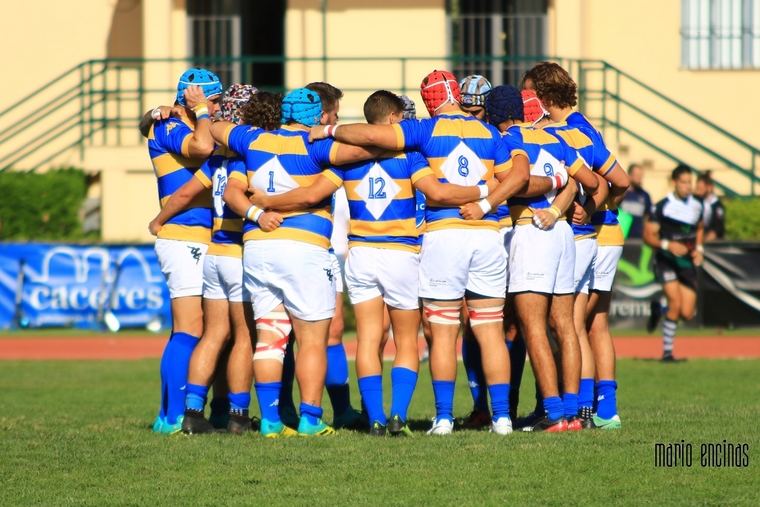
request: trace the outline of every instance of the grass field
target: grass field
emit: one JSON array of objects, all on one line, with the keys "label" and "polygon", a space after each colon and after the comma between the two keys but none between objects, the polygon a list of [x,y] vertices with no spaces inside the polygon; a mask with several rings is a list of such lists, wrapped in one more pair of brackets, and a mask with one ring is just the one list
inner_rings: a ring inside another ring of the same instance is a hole
[{"label": "grass field", "polygon": [[[483,432],[461,431],[449,437],[427,437],[421,432],[413,439],[377,439],[347,431],[330,438],[269,441],[257,435],[238,437],[227,435],[162,437],[148,431],[157,403],[158,361],[128,362],[0,362],[0,389],[3,411],[0,420],[0,505],[209,504],[287,505],[481,505],[728,504],[758,505],[760,501],[758,462],[760,406],[760,361],[693,361],[670,365],[649,361],[621,360],[619,367],[622,430],[617,432],[588,431],[577,434],[514,434],[505,438]],[[749,468],[704,468],[699,465],[699,444],[725,441],[750,444]],[[654,468],[654,443],[682,441],[694,443],[695,463],[691,468]],[[434,410],[427,372],[422,375],[409,415],[426,428]],[[469,407],[466,383],[461,376],[457,384],[456,413],[463,416]],[[533,390],[528,370],[522,395],[521,413],[531,409]]]}]

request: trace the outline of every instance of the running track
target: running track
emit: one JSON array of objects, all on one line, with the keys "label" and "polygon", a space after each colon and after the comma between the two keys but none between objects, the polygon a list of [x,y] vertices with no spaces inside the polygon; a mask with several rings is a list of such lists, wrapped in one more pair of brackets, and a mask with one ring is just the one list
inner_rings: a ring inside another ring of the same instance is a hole
[{"label": "running track", "polygon": [[[137,337],[121,337],[105,334],[85,338],[49,337],[0,338],[0,360],[130,360],[160,357],[165,343],[165,338],[153,336]],[[676,356],[686,358],[760,358],[760,337],[683,337],[676,340]],[[624,337],[614,339],[618,358],[659,358],[661,354],[661,342],[659,337]],[[350,358],[354,358],[356,350],[356,341],[346,342],[346,349]],[[385,350],[386,357],[392,357],[395,349],[391,340]],[[421,339],[420,348],[424,347]]]}]

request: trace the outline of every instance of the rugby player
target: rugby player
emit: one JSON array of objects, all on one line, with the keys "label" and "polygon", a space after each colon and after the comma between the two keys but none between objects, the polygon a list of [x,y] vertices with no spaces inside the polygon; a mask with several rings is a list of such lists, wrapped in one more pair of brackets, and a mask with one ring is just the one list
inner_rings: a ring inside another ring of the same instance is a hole
[{"label": "rugby player", "polygon": [[690,320],[696,315],[697,289],[697,276],[696,267],[702,264],[704,251],[703,210],[703,203],[692,194],[692,169],[685,165],[679,165],[672,172],[671,178],[675,189],[655,205],[649,218],[645,224],[644,241],[655,250],[655,271],[658,281],[662,284],[667,303],[667,307],[662,327],[663,331],[663,362],[672,362],[676,360],[673,354],[673,346],[679,320]]},{"label": "rugby player", "polygon": [[[607,429],[616,429],[620,427],[620,419],[617,413],[615,370],[615,351],[609,329],[608,315],[611,301],[611,290],[619,259],[622,254],[623,234],[617,219],[617,206],[623,198],[629,185],[629,177],[610,152],[601,135],[582,113],[573,110],[577,102],[577,85],[562,67],[553,62],[541,62],[527,72],[523,80],[523,88],[534,89],[553,121],[566,123],[577,128],[593,141],[595,153],[592,169],[606,180],[609,187],[609,196],[607,202],[591,216],[590,221],[596,228],[598,245],[594,268],[589,285],[589,298],[587,324],[590,345],[594,356],[596,381],[595,387],[597,410],[593,418],[593,425]],[[589,382],[583,383],[588,390]],[[581,215],[583,209],[577,209]]]},{"label": "rugby player", "polygon": [[[161,269],[167,281],[171,300],[172,320],[172,331],[161,361],[161,407],[152,431],[162,433],[175,433],[181,430],[185,401],[185,388],[190,357],[203,331],[203,322],[201,302],[204,258],[211,236],[212,222],[210,192],[206,192],[180,212],[169,219],[159,232],[154,245]],[[182,108],[177,116],[156,121],[148,130],[148,149],[157,179],[159,199],[163,205],[174,192],[189,180],[214,149],[214,142],[210,132],[211,116],[216,113],[222,90],[221,82],[213,72],[200,68],[191,68],[183,73],[178,82],[176,101]]]},{"label": "rugby player", "polygon": [[[456,372],[456,341],[459,330],[462,298],[466,301],[475,335],[481,346],[484,370],[492,405],[492,431],[501,434],[511,433],[512,429],[509,413],[509,365],[502,327],[502,319],[506,281],[506,266],[495,214],[491,213],[492,204],[485,198],[480,200],[485,220],[463,220],[458,208],[428,200],[426,211],[427,230],[424,237],[420,260],[420,293],[432,329],[431,368],[437,413],[429,434],[446,435],[453,431],[453,401]],[[529,180],[527,160],[515,160],[510,169],[510,157],[500,140],[500,133],[460,109],[460,88],[453,75],[445,71],[434,71],[424,78],[421,85],[421,95],[432,118],[420,121],[406,120],[394,125],[370,125],[358,124],[324,128],[312,128],[311,139],[317,139],[332,135],[340,141],[356,145],[373,146],[393,150],[419,150],[440,181],[470,186],[482,185],[496,174],[502,181],[504,199],[525,188]]]},{"label": "rugby player", "polygon": [[[251,430],[251,420],[248,415],[252,375],[252,339],[249,322],[253,322],[249,304],[243,305],[242,219],[225,205],[222,198],[228,179],[228,174],[236,170],[244,173],[244,161],[226,148],[219,148],[201,167],[194,177],[174,194],[150,225],[151,231],[155,230],[204,190],[212,188],[214,211],[214,223],[211,243],[204,262],[204,333],[191,358],[188,376],[185,416],[182,427],[184,432],[190,434],[211,432],[214,428],[203,416],[209,384],[216,369],[222,367],[220,357],[232,331],[234,343],[230,352],[226,370],[230,388],[227,431],[237,434]],[[232,123],[252,125],[268,130],[278,128],[280,119],[280,96],[265,92],[251,98],[258,91],[250,85],[233,84],[221,97],[221,118]]]},{"label": "rugby player", "polygon": [[[420,154],[412,151],[388,153],[375,160],[330,169],[310,187],[304,187],[276,196],[253,197],[253,203],[262,208],[286,211],[310,207],[328,197],[343,185],[346,189],[350,209],[349,252],[346,267],[346,280],[350,298],[356,313],[358,349],[356,366],[363,403],[368,413],[371,435],[384,435],[387,429],[393,435],[410,435],[406,420],[407,409],[416,383],[419,363],[417,340],[420,323],[418,297],[419,275],[419,239],[416,226],[416,202],[413,187],[437,203],[454,206],[471,202],[488,193],[487,185],[465,186],[442,184],[435,178],[426,161]],[[403,118],[404,102],[392,92],[381,90],[373,93],[364,104],[364,113],[369,125],[396,124]],[[393,396],[390,424],[383,409],[382,364],[378,352],[382,346],[384,308],[387,304],[397,351],[391,375]]]},{"label": "rugby player", "polygon": [[291,433],[281,421],[278,409],[283,361],[290,331],[294,330],[298,346],[295,367],[301,398],[298,434],[307,437],[333,434],[335,430],[322,421],[321,401],[325,378],[328,329],[335,310],[335,281],[328,249],[332,224],[328,200],[303,211],[284,214],[278,229],[266,233],[258,222],[265,212],[250,203],[245,193],[249,186],[268,193],[282,193],[301,186],[309,186],[327,165],[353,162],[372,158],[377,151],[345,145],[328,140],[313,144],[308,142],[308,128],[319,124],[323,111],[320,95],[303,87],[290,92],[282,101],[282,128],[271,133],[219,121],[211,128],[216,140],[245,157],[247,177],[232,173],[223,197],[233,211],[247,218],[244,224],[244,257],[245,285],[251,296],[256,320],[257,342],[253,356],[256,381],[255,387],[262,416],[261,433],[268,437],[287,436]]}]

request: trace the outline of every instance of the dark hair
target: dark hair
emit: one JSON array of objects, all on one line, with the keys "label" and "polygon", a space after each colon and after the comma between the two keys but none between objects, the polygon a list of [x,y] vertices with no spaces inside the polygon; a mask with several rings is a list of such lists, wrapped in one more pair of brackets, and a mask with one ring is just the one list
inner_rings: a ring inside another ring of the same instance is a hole
[{"label": "dark hair", "polygon": [[685,164],[679,164],[672,172],[671,179],[675,181],[683,174],[693,174],[693,169],[689,166]]},{"label": "dark hair", "polygon": [[711,170],[707,170],[698,176],[697,180],[702,182],[708,185],[713,185],[712,172]]},{"label": "dark hair", "polygon": [[325,82],[313,82],[306,85],[305,88],[315,92],[319,95],[322,102],[323,111],[332,111],[336,107],[339,100],[343,98],[343,93],[341,90],[330,84]]},{"label": "dark hair", "polygon": [[404,103],[402,99],[394,93],[384,90],[378,90],[371,94],[364,103],[363,110],[366,121],[371,124],[378,123],[384,120],[390,113],[400,113],[404,111]]},{"label": "dark hair", "polygon": [[531,69],[527,71],[523,77],[523,85],[529,78],[533,83],[537,97],[547,106],[553,106],[561,108],[573,107],[577,105],[577,85],[567,72],[567,71],[557,64],[552,62],[540,62]]},{"label": "dark hair", "polygon": [[281,111],[282,95],[264,91],[252,95],[246,104],[241,107],[240,116],[244,123],[268,130],[273,130],[278,129],[281,121]]},{"label": "dark hair", "polygon": [[642,168],[640,164],[636,163],[631,163],[629,166],[627,171],[629,175],[633,172],[634,168]]}]

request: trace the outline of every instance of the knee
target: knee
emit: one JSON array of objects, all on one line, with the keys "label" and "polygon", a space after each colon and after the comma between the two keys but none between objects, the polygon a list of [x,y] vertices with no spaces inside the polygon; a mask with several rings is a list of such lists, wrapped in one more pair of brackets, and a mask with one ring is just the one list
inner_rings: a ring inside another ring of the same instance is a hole
[{"label": "knee", "polygon": [[328,345],[337,345],[341,343],[344,331],[344,323],[342,317],[341,319],[333,318],[330,325],[328,333]]}]

